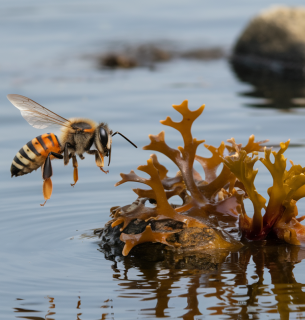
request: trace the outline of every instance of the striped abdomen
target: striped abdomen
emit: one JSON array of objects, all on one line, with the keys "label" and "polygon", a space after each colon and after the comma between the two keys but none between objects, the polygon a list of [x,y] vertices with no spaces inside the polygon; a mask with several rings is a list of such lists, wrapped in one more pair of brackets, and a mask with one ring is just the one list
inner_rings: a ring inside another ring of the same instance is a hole
[{"label": "striped abdomen", "polygon": [[[39,136],[30,141],[21,148],[14,158],[11,167],[11,176],[20,176],[29,173],[43,165],[44,162],[50,152],[61,153],[61,147],[57,136],[52,133],[48,133]],[[52,160],[54,156],[50,156]]]}]

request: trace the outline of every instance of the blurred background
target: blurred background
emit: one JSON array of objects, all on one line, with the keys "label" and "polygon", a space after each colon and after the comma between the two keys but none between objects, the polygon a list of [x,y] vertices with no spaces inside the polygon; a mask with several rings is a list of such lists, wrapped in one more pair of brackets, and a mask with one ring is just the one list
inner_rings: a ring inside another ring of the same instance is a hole
[{"label": "blurred background", "polygon": [[[250,134],[255,134],[257,140],[270,139],[270,145],[291,139],[291,146],[286,153],[287,158],[304,165],[304,137],[303,132],[305,115],[302,84],[281,83],[281,93],[288,89],[289,95],[279,96],[269,83],[256,85],[235,75],[229,62],[232,48],[239,35],[253,16],[276,3],[267,0],[245,1],[238,0],[224,1],[175,0],[161,1],[113,1],[101,0],[75,1],[1,0],[0,5],[0,122],[0,141],[1,145],[0,176],[1,209],[0,222],[0,319],[152,319],[160,317],[192,319],[229,318],[236,319],[248,293],[242,289],[256,283],[257,271],[254,262],[250,261],[243,284],[237,285],[232,282],[237,265],[220,274],[224,289],[223,294],[215,295],[210,283],[216,279],[208,276],[198,279],[196,308],[189,306],[188,288],[192,285],[193,274],[175,272],[176,284],[162,293],[168,303],[160,314],[155,307],[159,302],[156,292],[159,280],[172,277],[170,271],[155,266],[154,273],[148,275],[137,265],[127,264],[125,260],[108,261],[99,250],[98,239],[92,236],[92,229],[102,227],[109,219],[109,210],[112,206],[129,204],[136,199],[131,183],[114,188],[114,184],[120,179],[119,173],[134,170],[149,158],[150,152],[141,150],[148,142],[148,134],[156,134],[165,129],[167,143],[174,148],[181,144],[181,138],[171,129],[162,126],[158,121],[170,116],[177,122],[180,118],[171,106],[188,99],[190,109],[195,110],[203,104],[207,106],[200,119],[194,124],[193,135],[199,139],[205,139],[207,144],[216,146],[234,136],[238,143],[246,143]],[[72,163],[66,167],[58,160],[53,163],[53,196],[43,208],[42,183],[40,170],[29,175],[10,179],[10,165],[17,151],[30,140],[46,131],[32,128],[6,98],[9,93],[25,95],[64,117],[84,117],[107,122],[113,131],[120,131],[139,147],[134,148],[118,135],[113,138],[112,159],[107,176],[96,167],[93,156],[87,155],[84,161],[79,160],[79,181],[73,189],[70,185],[73,181]],[[251,305],[253,313],[261,319],[277,319],[277,300],[270,277],[266,274],[263,292],[259,293],[259,299]],[[258,163],[259,173],[255,181],[258,190],[264,197],[272,181],[264,168]],[[137,58],[134,68],[117,65],[117,55],[123,55],[123,59]],[[294,277],[299,284],[305,283],[301,262],[294,269]],[[159,161],[168,167],[170,175],[175,175],[177,168],[161,155]],[[226,290],[236,293],[234,304],[226,296]],[[282,4],[293,6],[302,5],[302,1],[290,1]],[[203,147],[197,151],[202,156],[209,156],[209,152]],[[251,202],[245,204],[250,216],[252,209]],[[301,200],[298,211],[304,211],[305,205]],[[301,302],[295,310],[302,315]],[[284,315],[295,312],[287,307]],[[213,311],[219,303],[223,303],[222,308]],[[284,299],[289,293],[285,291],[281,293]]]}]

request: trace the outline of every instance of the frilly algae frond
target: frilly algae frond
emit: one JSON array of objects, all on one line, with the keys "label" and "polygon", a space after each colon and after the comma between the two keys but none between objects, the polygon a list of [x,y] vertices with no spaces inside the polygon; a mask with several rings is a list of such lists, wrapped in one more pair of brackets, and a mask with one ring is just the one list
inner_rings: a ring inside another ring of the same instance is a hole
[{"label": "frilly algae frond", "polygon": [[[112,227],[122,225],[120,238],[125,244],[122,254],[127,255],[134,246],[146,242],[160,242],[178,249],[182,245],[174,241],[172,236],[187,228],[208,230],[212,240],[205,245],[206,249],[225,248],[231,248],[236,245],[236,240],[229,234],[239,230],[243,238],[250,240],[262,240],[269,236],[277,237],[290,243],[298,245],[305,240],[305,227],[299,223],[305,217],[295,218],[298,214],[296,203],[299,199],[305,196],[305,168],[292,163],[290,170],[286,171],[286,160],[283,154],[288,147],[289,141],[280,144],[280,150],[276,152],[261,145],[269,140],[255,142],[253,134],[245,147],[235,142],[234,138],[227,140],[228,146],[223,141],[218,148],[203,144],[212,154],[212,158],[205,158],[196,154],[198,146],[206,141],[193,138],[191,131],[192,124],[202,113],[204,106],[195,111],[189,111],[188,102],[184,101],[181,105],[176,105],[172,107],[182,115],[182,122],[175,122],[169,117],[160,122],[179,131],[183,139],[184,146],[174,150],[166,144],[164,130],[157,135],[149,135],[151,142],[142,149],[161,152],[174,162],[179,170],[175,177],[168,177],[166,168],[159,163],[156,155],[152,154],[146,164],[136,168],[148,174],[151,178],[147,179],[139,176],[133,171],[128,174],[121,174],[122,180],[115,185],[117,186],[130,180],[148,185],[150,189],[133,189],[139,198],[131,205],[116,208],[112,211],[114,220]],[[254,166],[258,159],[266,166],[273,178],[273,185],[268,190],[269,200],[266,206],[266,199],[259,194],[255,188],[254,181],[258,171]],[[148,222],[143,232],[136,234],[127,234],[123,231],[130,223],[135,220]],[[165,230],[152,230],[152,221],[177,221],[180,227],[174,229],[170,227]],[[245,213],[243,202],[244,197],[252,200],[254,213],[252,219]],[[170,205],[168,200],[175,195],[180,196],[184,203],[180,206]],[[195,159],[201,164],[204,174],[204,180],[193,167]],[[154,208],[144,206],[147,200],[156,204]],[[223,168],[219,175],[216,174],[217,169],[223,163]],[[259,152],[264,152],[264,158],[259,158]],[[274,157],[274,163],[270,161],[271,152]],[[225,150],[229,155],[224,157]]]}]

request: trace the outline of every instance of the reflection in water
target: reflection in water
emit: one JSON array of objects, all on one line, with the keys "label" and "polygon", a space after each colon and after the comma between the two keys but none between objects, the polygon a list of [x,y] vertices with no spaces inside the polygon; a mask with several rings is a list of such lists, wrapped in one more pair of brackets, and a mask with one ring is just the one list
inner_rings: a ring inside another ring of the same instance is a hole
[{"label": "reflection in water", "polygon": [[[164,269],[161,262],[149,266],[146,262],[141,263],[133,257],[123,257],[124,270],[121,275],[115,263],[114,269],[116,273],[115,278],[121,280],[119,284],[121,291],[119,297],[138,298],[150,292],[149,296],[141,299],[141,301],[155,300],[155,308],[138,311],[143,316],[165,317],[170,315],[169,303],[171,299],[186,298],[185,313],[179,316],[184,319],[202,319],[208,315],[215,315],[219,318],[234,319],[247,319],[260,318],[260,313],[279,313],[281,319],[288,319],[291,312],[305,312],[305,294],[302,289],[305,289],[305,285],[299,283],[295,280],[293,272],[294,266],[305,258],[305,252],[300,247],[284,245],[267,245],[263,243],[259,246],[255,245],[244,247],[241,251],[228,254],[226,261],[220,264],[216,270],[212,271],[168,269]],[[128,271],[134,268],[136,263],[142,274],[141,279],[132,280],[128,278]],[[264,276],[268,271],[270,275],[272,285],[264,283]],[[176,287],[184,293],[175,296]],[[185,289],[180,284],[187,282]],[[199,300],[205,302],[200,304]]]},{"label": "reflection in water", "polygon": [[246,106],[261,108],[270,108],[285,109],[305,107],[305,82],[301,81],[276,78],[276,77],[266,74],[259,74],[245,70],[237,66],[232,65],[232,68],[239,79],[243,82],[249,83],[254,86],[253,90],[241,93],[240,95],[257,99],[260,102],[251,103],[247,103]]},{"label": "reflection in water", "polygon": [[50,297],[48,297],[49,301],[49,309],[45,317],[46,320],[48,319],[49,320],[54,320],[54,318],[53,317],[49,317],[54,315],[56,314],[53,309],[55,309],[55,307],[54,298]]},{"label": "reflection in water", "polygon": [[[14,308],[14,312],[20,313],[24,313],[27,315],[21,316],[19,315],[15,317],[21,319],[41,320],[55,320],[55,318],[49,316],[52,316],[56,314],[52,309],[56,309],[55,308],[54,298],[50,297],[46,297],[49,301],[49,309],[45,315],[45,317],[39,317],[35,315],[33,316],[27,314],[32,313],[42,313],[42,311],[35,310],[22,308]],[[28,303],[21,303],[25,305]],[[16,299],[19,300],[24,300],[22,299]]]},{"label": "reflection in water", "polygon": [[[211,318],[220,319],[260,319],[264,318],[279,319],[289,319],[294,318],[305,319],[305,285],[296,281],[293,271],[295,265],[305,259],[305,251],[299,247],[282,244],[267,244],[263,242],[258,245],[246,246],[237,252],[229,252],[224,262],[220,263],[216,269],[207,271],[195,269],[189,270],[185,269],[165,268],[160,261],[155,263],[140,260],[130,256],[113,259],[113,277],[119,288],[117,298],[125,300],[134,299],[138,301],[137,310],[124,311],[123,319],[131,319],[129,312],[136,312],[137,318],[158,318],[169,317],[175,319],[179,317],[186,320]],[[18,299],[19,306],[13,310],[18,314],[16,318],[37,320],[42,319],[50,320],[61,319],[60,311],[55,312],[55,306],[54,297],[48,297],[49,306],[47,312],[24,308],[27,304],[24,300]],[[100,319],[116,319],[116,311],[119,315],[121,310],[113,308],[113,302],[109,299],[100,306],[103,310],[111,308],[111,312],[102,312]],[[81,308],[86,308],[80,297],[76,298],[76,308],[75,319],[86,319],[85,314],[81,312]],[[153,302],[153,308],[145,308],[148,302]],[[120,308],[119,303],[115,303],[116,308]]]},{"label": "reflection in water", "polygon": [[[75,308],[80,309],[81,303],[81,299],[79,295],[78,298],[79,299],[77,303],[77,307]],[[82,313],[77,313],[77,320],[80,320],[80,315],[81,317]]]},{"label": "reflection in water", "polygon": [[[45,315],[46,316],[42,317],[37,316],[37,313],[44,313],[41,311],[36,310],[21,308],[14,308],[14,312],[18,313],[18,316],[15,317],[21,319],[40,320],[55,320],[55,319],[59,320],[63,318],[64,317],[50,317],[55,315],[56,313],[51,309],[55,309],[55,307],[54,298],[50,297],[46,297],[49,301],[49,309]],[[113,319],[113,313],[102,313],[100,320],[111,319]],[[104,301],[104,304],[99,308],[109,308],[109,304],[111,304],[112,300],[107,299],[109,300]],[[78,298],[76,309],[80,310],[81,302],[81,298],[79,295]],[[76,320],[81,320],[82,318],[81,317],[82,313],[78,312],[76,315]],[[26,315],[19,315],[19,313],[23,313]],[[34,315],[29,315],[29,313],[34,313]],[[15,299],[18,300],[24,300],[22,299]]]}]

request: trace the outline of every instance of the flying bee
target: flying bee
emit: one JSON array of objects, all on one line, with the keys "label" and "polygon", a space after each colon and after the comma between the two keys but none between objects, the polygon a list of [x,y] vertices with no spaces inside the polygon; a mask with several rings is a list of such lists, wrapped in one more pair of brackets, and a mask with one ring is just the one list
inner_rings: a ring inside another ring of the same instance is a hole
[{"label": "flying bee", "polygon": [[[24,96],[14,94],[10,94],[6,96],[14,106],[20,110],[21,114],[26,121],[35,128],[43,129],[51,125],[56,125],[61,127],[61,134],[59,138],[53,133],[49,133],[38,136],[27,143],[21,148],[14,158],[11,167],[11,176],[19,176],[30,173],[35,170],[41,167],[42,171],[43,185],[43,194],[45,202],[40,205],[44,206],[46,202],[51,196],[53,188],[51,178],[53,172],[51,162],[55,158],[64,160],[64,166],[68,164],[71,157],[74,169],[73,176],[74,183],[70,186],[74,186],[78,180],[78,165],[76,155],[84,159],[83,153],[95,155],[95,159],[96,165],[105,173],[109,173],[103,169],[104,165],[104,157],[109,157],[108,166],[110,166],[112,138],[114,135],[119,134],[135,147],[138,147],[120,132],[112,132],[106,123],[97,124],[93,120],[82,118],[76,118],[66,119],[51,111],[32,100]],[[93,145],[96,149],[90,149]]]}]

